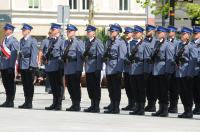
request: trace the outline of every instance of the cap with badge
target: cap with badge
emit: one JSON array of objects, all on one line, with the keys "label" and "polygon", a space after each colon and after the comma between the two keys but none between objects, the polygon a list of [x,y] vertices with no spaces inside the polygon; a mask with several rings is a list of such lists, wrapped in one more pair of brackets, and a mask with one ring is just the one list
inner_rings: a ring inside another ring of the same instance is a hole
[{"label": "cap with badge", "polygon": [[114,24],[109,25],[109,27],[110,27],[108,31],[112,31],[110,32],[115,31],[116,31],[121,33],[122,31],[122,29],[120,25],[116,23]]},{"label": "cap with badge", "polygon": [[86,30],[84,31],[91,32],[92,31],[96,31],[97,28],[96,27],[91,25],[87,25]]},{"label": "cap with badge", "polygon": [[193,30],[189,28],[185,27],[182,27],[181,32],[182,33],[187,33],[192,34]]},{"label": "cap with badge", "polygon": [[146,31],[156,30],[156,27],[152,25],[147,24],[146,27]]},{"label": "cap with badge", "polygon": [[193,33],[195,34],[200,33],[200,26],[197,26],[193,27]]},{"label": "cap with badge", "polygon": [[71,24],[67,24],[67,26],[66,30],[75,31],[77,31],[78,30],[76,26]]},{"label": "cap with badge", "polygon": [[168,29],[162,26],[158,26],[156,30],[158,32],[166,32],[164,33],[168,32]]},{"label": "cap with badge", "polygon": [[22,26],[21,30],[30,30],[30,32],[33,28],[31,25],[27,24],[23,24],[23,28]]},{"label": "cap with badge", "polygon": [[130,33],[134,32],[134,29],[130,27],[125,27],[124,29],[125,31],[124,30],[125,35],[126,33]]},{"label": "cap with badge", "polygon": [[134,28],[134,32],[144,32],[144,28],[141,27],[137,25],[135,25]]},{"label": "cap with badge", "polygon": [[177,28],[173,26],[168,26],[168,32],[177,32]]},{"label": "cap with badge", "polygon": [[14,31],[15,27],[12,25],[8,23],[6,23],[3,28],[5,29],[3,30],[10,30]]},{"label": "cap with badge", "polygon": [[56,23],[52,23],[51,25],[51,29],[61,29],[61,25]]}]

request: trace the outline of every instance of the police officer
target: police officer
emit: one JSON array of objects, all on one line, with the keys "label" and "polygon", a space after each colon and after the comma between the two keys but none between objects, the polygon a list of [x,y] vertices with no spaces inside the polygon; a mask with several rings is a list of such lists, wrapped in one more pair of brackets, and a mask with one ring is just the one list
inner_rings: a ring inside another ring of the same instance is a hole
[{"label": "police officer", "polygon": [[33,27],[27,24],[23,24],[22,31],[23,38],[20,41],[19,61],[20,70],[23,87],[25,99],[25,103],[19,106],[19,108],[30,109],[32,108],[32,103],[34,91],[33,78],[34,80],[34,72],[38,65],[37,60],[38,51],[37,44],[37,40],[30,35],[31,31],[33,28]]},{"label": "police officer", "polygon": [[106,64],[106,75],[108,86],[109,96],[112,103],[112,107],[104,112],[105,113],[107,113],[118,114],[120,111],[119,107],[121,98],[121,82],[122,74],[124,66],[124,61],[127,50],[126,45],[124,40],[122,40],[119,34],[120,33],[122,32],[122,29],[120,25],[118,24],[112,24],[109,29],[110,33],[110,38],[106,43],[106,50],[104,54],[103,59]]},{"label": "police officer", "polygon": [[144,61],[143,63],[144,55],[144,50],[143,35],[144,29],[141,27],[137,25],[135,25],[134,28],[134,36],[136,40],[133,41],[135,42],[130,43],[129,50],[128,49],[129,54],[128,59],[131,67],[129,72],[130,76],[130,81],[133,94],[136,100],[136,108],[131,112],[128,114],[135,115],[144,115],[144,113],[145,97],[144,75],[143,77]]},{"label": "police officer", "polygon": [[[124,70],[123,74],[124,80],[124,85],[127,97],[128,97],[128,105],[125,107],[121,109],[123,110],[127,110],[129,111],[134,110],[135,104],[135,99],[133,94],[134,92],[132,90],[130,83],[130,77],[129,73],[130,69],[130,63],[126,63],[126,59],[127,59],[129,55],[128,52],[127,52],[127,53],[124,66]],[[126,27],[125,30],[124,34],[125,34],[127,50],[128,51],[130,46],[130,43],[131,45],[134,41],[135,43],[133,36],[134,38],[134,29],[130,27]]]},{"label": "police officer", "polygon": [[151,56],[150,60],[153,64],[153,74],[155,83],[154,84],[155,87],[157,92],[157,97],[159,101],[159,109],[156,113],[152,113],[152,116],[168,117],[168,88],[165,84],[165,82],[166,62],[171,59],[173,58],[173,54],[167,55],[168,54],[172,52],[168,51],[171,48],[168,48],[167,36],[168,29],[164,27],[160,26],[158,26],[156,32],[157,30],[157,36],[158,40],[156,42],[154,46],[154,49]]},{"label": "police officer", "polygon": [[177,46],[175,50],[175,54],[176,70],[176,74],[177,86],[179,90],[182,103],[184,107],[184,111],[182,114],[178,115],[178,118],[192,118],[193,116],[192,110],[193,102],[192,84],[192,78],[194,75],[194,70],[197,60],[198,52],[196,47],[195,49],[195,45],[192,45],[189,39],[190,39],[190,35],[192,34],[192,30],[191,29],[186,27],[182,27],[181,32],[181,41]]},{"label": "police officer", "polygon": [[97,28],[91,25],[88,25],[86,29],[87,33],[87,39],[85,42],[85,50],[83,55],[85,62],[85,69],[86,75],[87,89],[89,97],[91,100],[91,106],[88,108],[83,111],[85,112],[100,112],[99,106],[101,95],[100,81],[101,79],[102,62],[102,58],[104,51],[104,46],[100,40],[96,38],[95,33],[96,29]]},{"label": "police officer", "polygon": [[195,107],[193,110],[193,114],[195,114],[199,115],[200,113],[200,27],[194,27],[193,30],[193,45],[194,43],[198,51],[198,60],[197,64],[195,68],[195,75],[194,79],[193,92]]},{"label": "police officer", "polygon": [[68,40],[65,41],[65,47],[63,55],[63,59],[65,63],[64,66],[64,71],[65,77],[67,81],[67,86],[70,97],[72,101],[72,103],[71,107],[66,109],[66,111],[80,111],[81,92],[80,81],[83,68],[83,60],[84,44],[80,39],[76,38],[76,31],[78,30],[77,27],[71,24],[68,24],[66,30],[67,30],[67,34]]},{"label": "police officer", "polygon": [[52,23],[51,26],[51,35],[48,41],[43,47],[42,52],[43,50],[43,60],[45,63],[45,70],[47,74],[50,84],[52,90],[53,98],[53,103],[49,107],[45,107],[46,110],[61,110],[62,108],[62,95],[61,91],[62,87],[62,72],[63,72],[61,67],[62,65],[61,58],[64,47],[64,40],[59,36],[61,28],[61,25],[54,23]]},{"label": "police officer", "polygon": [[1,103],[0,107],[14,107],[14,100],[16,88],[14,80],[15,76],[15,63],[17,56],[17,52],[19,47],[19,43],[15,37],[13,36],[13,32],[15,28],[13,25],[9,24],[5,24],[4,27],[4,38],[1,45],[0,54],[0,67],[2,79],[3,85],[5,89],[6,95],[6,100],[2,105]]},{"label": "police officer", "polygon": [[154,36],[156,27],[152,25],[147,24],[146,27],[146,36],[144,40],[144,42],[146,46],[145,45],[144,60],[144,78],[146,86],[145,85],[146,89],[146,93],[148,104],[145,108],[145,111],[150,112],[155,112],[156,110],[156,105],[155,107],[156,99],[156,90],[154,86],[153,85],[153,78],[152,74],[153,66],[150,62],[149,64],[149,59],[151,54],[153,50],[156,39]]},{"label": "police officer", "polygon": [[[167,83],[169,91],[169,99],[170,97],[169,101],[170,105],[168,109],[169,113],[177,113],[178,111],[177,106],[179,97],[178,96],[178,90],[175,83],[176,83],[175,78],[175,65],[170,62],[174,60],[169,60],[169,62],[166,62],[166,64],[168,67],[166,70]],[[177,28],[173,26],[168,26],[168,37],[169,49],[170,47],[172,52],[173,51],[172,55],[173,53],[174,55],[176,44],[177,46],[180,42],[176,37]]]}]

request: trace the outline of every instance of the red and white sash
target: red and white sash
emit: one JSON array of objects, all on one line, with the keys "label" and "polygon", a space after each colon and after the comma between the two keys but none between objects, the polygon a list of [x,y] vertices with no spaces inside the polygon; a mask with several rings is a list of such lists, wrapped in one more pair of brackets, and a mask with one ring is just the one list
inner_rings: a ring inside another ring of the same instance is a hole
[{"label": "red and white sash", "polygon": [[10,49],[6,46],[5,41],[5,39],[4,39],[1,46],[1,50],[4,55],[9,59],[11,55],[11,53]]}]

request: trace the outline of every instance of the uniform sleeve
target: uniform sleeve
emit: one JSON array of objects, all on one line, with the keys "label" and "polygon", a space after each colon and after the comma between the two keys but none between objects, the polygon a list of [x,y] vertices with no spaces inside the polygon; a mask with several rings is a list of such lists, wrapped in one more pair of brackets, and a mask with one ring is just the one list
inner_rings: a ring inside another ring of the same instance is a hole
[{"label": "uniform sleeve", "polygon": [[171,73],[172,69],[175,68],[173,64],[174,64],[174,51],[175,51],[173,46],[169,44],[166,46],[166,56],[165,54],[166,58],[166,71],[164,72],[169,73]]},{"label": "uniform sleeve", "polygon": [[82,71],[83,69],[83,54],[85,50],[85,46],[83,42],[84,41],[79,40],[81,41],[76,42],[78,43],[77,46],[77,65],[76,70],[78,71]]},{"label": "uniform sleeve", "polygon": [[119,43],[119,47],[118,51],[119,49],[118,63],[116,69],[117,72],[123,72],[124,67],[124,63],[125,57],[127,53],[127,50],[126,45],[124,41],[121,41],[120,45]]},{"label": "uniform sleeve", "polygon": [[34,68],[38,67],[37,59],[38,53],[37,40],[35,39],[32,40],[31,48],[31,52],[30,65],[32,67],[36,67]]},{"label": "uniform sleeve", "polygon": [[98,39],[97,48],[97,70],[102,70],[103,63],[101,62],[103,62],[102,59],[104,52],[104,47],[103,43],[99,40]]},{"label": "uniform sleeve", "polygon": [[15,38],[12,43],[11,50],[11,56],[9,66],[11,68],[15,68],[15,63],[16,61],[19,48],[19,43]]},{"label": "uniform sleeve", "polygon": [[191,45],[189,49],[189,64],[188,71],[187,75],[191,77],[195,75],[195,65],[197,64],[198,52],[197,48],[193,45]]}]

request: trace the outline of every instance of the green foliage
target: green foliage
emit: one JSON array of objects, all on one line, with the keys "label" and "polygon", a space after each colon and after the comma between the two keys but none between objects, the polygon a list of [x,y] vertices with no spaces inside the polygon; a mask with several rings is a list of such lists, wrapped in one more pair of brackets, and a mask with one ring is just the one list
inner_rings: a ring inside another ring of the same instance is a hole
[{"label": "green foliage", "polygon": [[190,18],[193,19],[193,18],[200,19],[200,4],[196,4],[188,3],[186,5],[186,11]]},{"label": "green foliage", "polygon": [[97,38],[99,38],[105,45],[106,42],[109,38],[110,37],[106,34],[105,29],[106,28],[101,28],[103,29],[98,29],[96,33]]}]

